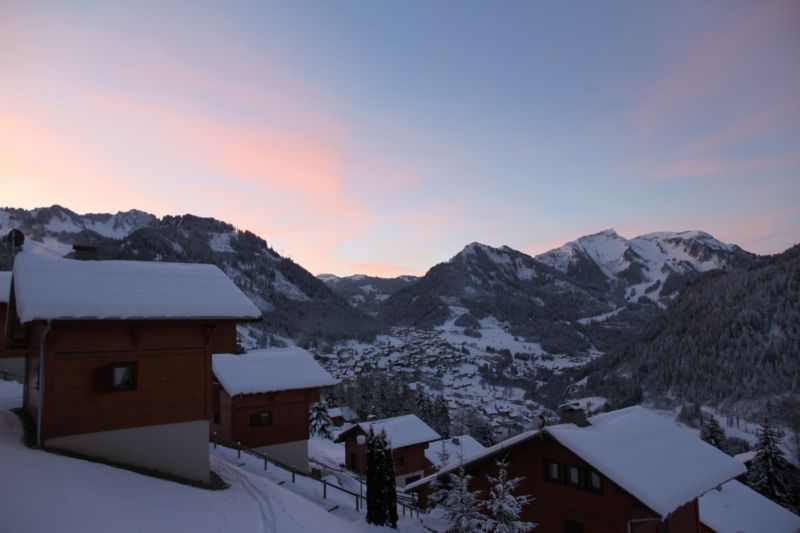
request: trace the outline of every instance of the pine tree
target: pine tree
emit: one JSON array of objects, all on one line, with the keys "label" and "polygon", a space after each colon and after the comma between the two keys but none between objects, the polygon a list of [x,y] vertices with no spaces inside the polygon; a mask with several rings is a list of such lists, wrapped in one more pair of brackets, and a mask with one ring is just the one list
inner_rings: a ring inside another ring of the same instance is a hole
[{"label": "pine tree", "polygon": [[479,499],[480,491],[470,491],[469,486],[472,477],[466,473],[462,462],[457,472],[449,475],[447,488],[443,489],[438,506],[443,509],[445,517],[450,524],[445,533],[462,533],[484,530],[487,523],[487,517],[480,512],[485,503]]},{"label": "pine tree", "polygon": [[312,406],[310,413],[310,435],[328,439],[333,439],[331,428],[333,424],[328,413],[328,407],[325,400],[321,400]]},{"label": "pine tree", "polygon": [[367,448],[366,452],[367,458],[367,514],[366,518],[367,522],[381,526],[387,524],[386,501],[385,478],[383,474],[383,452],[379,444],[372,428],[367,436]]},{"label": "pine tree", "polygon": [[701,416],[701,431],[700,436],[702,440],[717,448],[725,453],[728,453],[727,440],[724,430],[721,427],[713,414],[706,414],[705,416]]},{"label": "pine tree", "polygon": [[396,505],[396,487],[394,467],[392,452],[384,432],[376,436],[371,428],[367,440],[367,522],[377,525],[396,528],[398,518]]},{"label": "pine tree", "polygon": [[439,395],[434,402],[432,412],[432,428],[443,437],[446,438],[450,437],[450,432],[451,420],[447,403],[443,395]]},{"label": "pine tree", "polygon": [[533,500],[529,495],[514,496],[514,492],[523,478],[519,477],[511,479],[508,478],[508,466],[505,459],[496,461],[498,472],[497,477],[487,476],[490,487],[490,499],[485,505],[490,517],[486,529],[495,533],[522,533],[530,531],[535,527],[534,523],[523,521],[519,519],[523,507]]},{"label": "pine tree", "polygon": [[748,483],[752,488],[766,497],[783,506],[790,506],[792,499],[792,489],[789,474],[791,468],[779,446],[783,433],[766,419],[757,432],[758,441],[755,448],[756,454],[751,464],[748,476]]},{"label": "pine tree", "polygon": [[385,525],[393,528],[397,527],[398,514],[397,513],[397,499],[395,470],[391,448],[383,431],[378,437],[378,444],[382,452],[382,473],[384,477],[384,484],[387,520]]}]

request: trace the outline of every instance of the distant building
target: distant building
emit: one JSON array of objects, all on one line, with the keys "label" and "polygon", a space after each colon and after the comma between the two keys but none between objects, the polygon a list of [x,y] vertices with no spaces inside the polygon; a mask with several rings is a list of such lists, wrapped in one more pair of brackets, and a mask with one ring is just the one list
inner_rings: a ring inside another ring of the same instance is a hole
[{"label": "distant building", "polygon": [[460,435],[431,442],[425,450],[425,456],[430,465],[430,473],[458,464],[460,460],[471,457],[485,450],[484,446],[470,435]]},{"label": "distant building", "polygon": [[81,261],[20,252],[15,261],[10,299],[7,337],[14,347],[25,352],[24,407],[36,425],[39,445],[170,474],[206,483],[209,479],[208,436],[211,413],[211,352],[235,350],[236,322],[260,320],[261,313],[221,270],[213,265],[126,261]]},{"label": "distant building", "polygon": [[252,351],[241,355],[217,354],[213,355],[214,391],[214,421],[212,428],[219,440],[228,443],[238,443],[261,452],[277,461],[304,472],[308,470],[309,406],[320,400],[320,388],[334,385],[338,382],[317,363],[308,351],[298,348],[279,348]]},{"label": "distant building", "polygon": [[397,485],[402,487],[409,483],[421,479],[426,473],[427,460],[424,454],[430,442],[440,439],[440,435],[415,415],[404,415],[397,417],[353,424],[344,427],[334,442],[345,442],[347,468],[363,476],[367,473],[366,444],[366,437],[371,427],[375,434],[385,433],[393,455]]},{"label": "distant building", "polygon": [[[472,476],[471,487],[486,498],[490,487],[485,476],[497,474],[496,459],[506,458],[510,476],[523,478],[516,491],[534,498],[522,511],[522,519],[537,523],[540,531],[574,533],[604,533],[634,531],[638,533],[700,532],[698,501],[700,496],[744,472],[743,465],[670,421],[640,407],[632,407],[583,419],[575,416],[575,423],[565,423],[517,435],[464,460],[464,468]],[[459,469],[457,463],[406,487],[407,491],[417,492],[423,505],[431,482],[437,477],[447,482],[447,475]]]},{"label": "distant building", "polygon": [[332,422],[336,427],[340,427],[347,423],[356,421],[358,417],[356,412],[352,408],[345,406],[327,409],[328,414]]}]

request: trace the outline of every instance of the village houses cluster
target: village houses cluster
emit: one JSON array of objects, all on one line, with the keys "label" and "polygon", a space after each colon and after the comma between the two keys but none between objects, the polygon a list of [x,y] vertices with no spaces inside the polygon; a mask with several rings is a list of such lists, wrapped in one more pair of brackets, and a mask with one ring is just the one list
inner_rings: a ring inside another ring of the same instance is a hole
[{"label": "village houses cluster", "polygon": [[[211,482],[208,441],[248,447],[299,471],[308,472],[309,409],[321,399],[321,390],[338,382],[306,351],[295,347],[238,352],[236,325],[261,319],[261,312],[221,270],[214,265],[66,259],[22,252],[16,258],[12,273],[0,273],[0,370],[23,377],[23,411],[32,424],[36,446],[204,484]],[[746,473],[745,466],[667,419],[638,406],[588,417],[579,409],[568,405],[563,406],[561,423],[524,432],[486,449],[469,435],[444,438],[413,414],[382,420],[356,420],[348,406],[338,406],[329,413],[340,428],[334,441],[344,444],[344,465],[356,475],[365,475],[367,467],[366,437],[371,432],[384,435],[391,449],[397,486],[424,507],[434,486],[442,486],[458,471],[471,475],[471,489],[488,498],[488,476],[497,476],[498,460],[504,460],[512,477],[522,478],[515,491],[530,498],[518,518],[537,525],[537,531],[575,533],[645,532],[649,533],[767,531],[757,525],[774,524],[778,533],[800,527],[797,517],[735,480]]]}]

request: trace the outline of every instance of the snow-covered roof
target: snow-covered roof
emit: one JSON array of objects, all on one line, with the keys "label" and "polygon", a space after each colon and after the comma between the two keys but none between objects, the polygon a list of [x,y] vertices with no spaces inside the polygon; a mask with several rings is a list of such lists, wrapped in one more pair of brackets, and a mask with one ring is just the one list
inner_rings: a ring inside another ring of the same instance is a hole
[{"label": "snow-covered roof", "polygon": [[463,435],[431,442],[425,453],[425,457],[438,469],[444,468],[459,463],[461,457],[467,458],[475,455],[486,449],[482,444],[469,435]]},{"label": "snow-covered roof", "polygon": [[213,354],[213,371],[223,388],[232,396],[243,394],[253,394],[329,386],[335,385],[337,381],[317,363],[309,352],[300,348],[293,347],[256,350],[241,355],[225,354]]},{"label": "snow-covered roof", "polygon": [[718,490],[710,490],[699,499],[699,512],[701,522],[718,533],[794,533],[800,530],[800,518],[796,515],[746,486],[735,480],[723,484]]},{"label": "snow-covered roof", "polygon": [[666,516],[680,506],[746,471],[744,465],[666,419],[641,407],[636,406],[591,417],[589,426],[579,427],[573,424],[562,424],[543,429],[552,437],[661,516]]},{"label": "snow-covered roof", "polygon": [[344,427],[337,438],[337,442],[342,441],[342,437],[357,427],[366,433],[372,428],[375,434],[385,432],[389,445],[394,449],[437,440],[442,437],[414,414],[379,420],[352,424]]},{"label": "snow-covered roof", "polygon": [[8,303],[10,294],[10,288],[12,276],[12,273],[8,271],[2,271],[0,274],[0,303]]},{"label": "snow-covered roof", "polygon": [[23,252],[16,256],[13,274],[17,315],[22,323],[38,320],[117,319],[257,319],[261,317],[260,311],[222,271],[214,265],[134,261],[81,261]]},{"label": "snow-covered roof", "polygon": [[511,448],[536,436],[540,430],[531,430],[517,435],[477,452],[470,456],[465,455],[463,463],[458,461],[440,469],[438,472],[405,486],[406,491],[413,490],[422,486],[426,485],[436,478],[455,471],[463,464],[466,467],[474,463],[501,453],[505,450]]}]

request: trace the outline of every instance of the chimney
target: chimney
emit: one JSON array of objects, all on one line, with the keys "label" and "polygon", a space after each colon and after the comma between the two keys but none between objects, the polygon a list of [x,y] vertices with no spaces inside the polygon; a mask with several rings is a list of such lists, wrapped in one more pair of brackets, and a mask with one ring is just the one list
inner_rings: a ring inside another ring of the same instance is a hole
[{"label": "chimney", "polygon": [[95,245],[73,244],[73,258],[77,260],[98,260],[97,246]]},{"label": "chimney", "polygon": [[584,410],[576,403],[570,403],[559,406],[560,420],[560,424],[571,423],[579,427],[585,427],[591,425],[588,421]]}]

